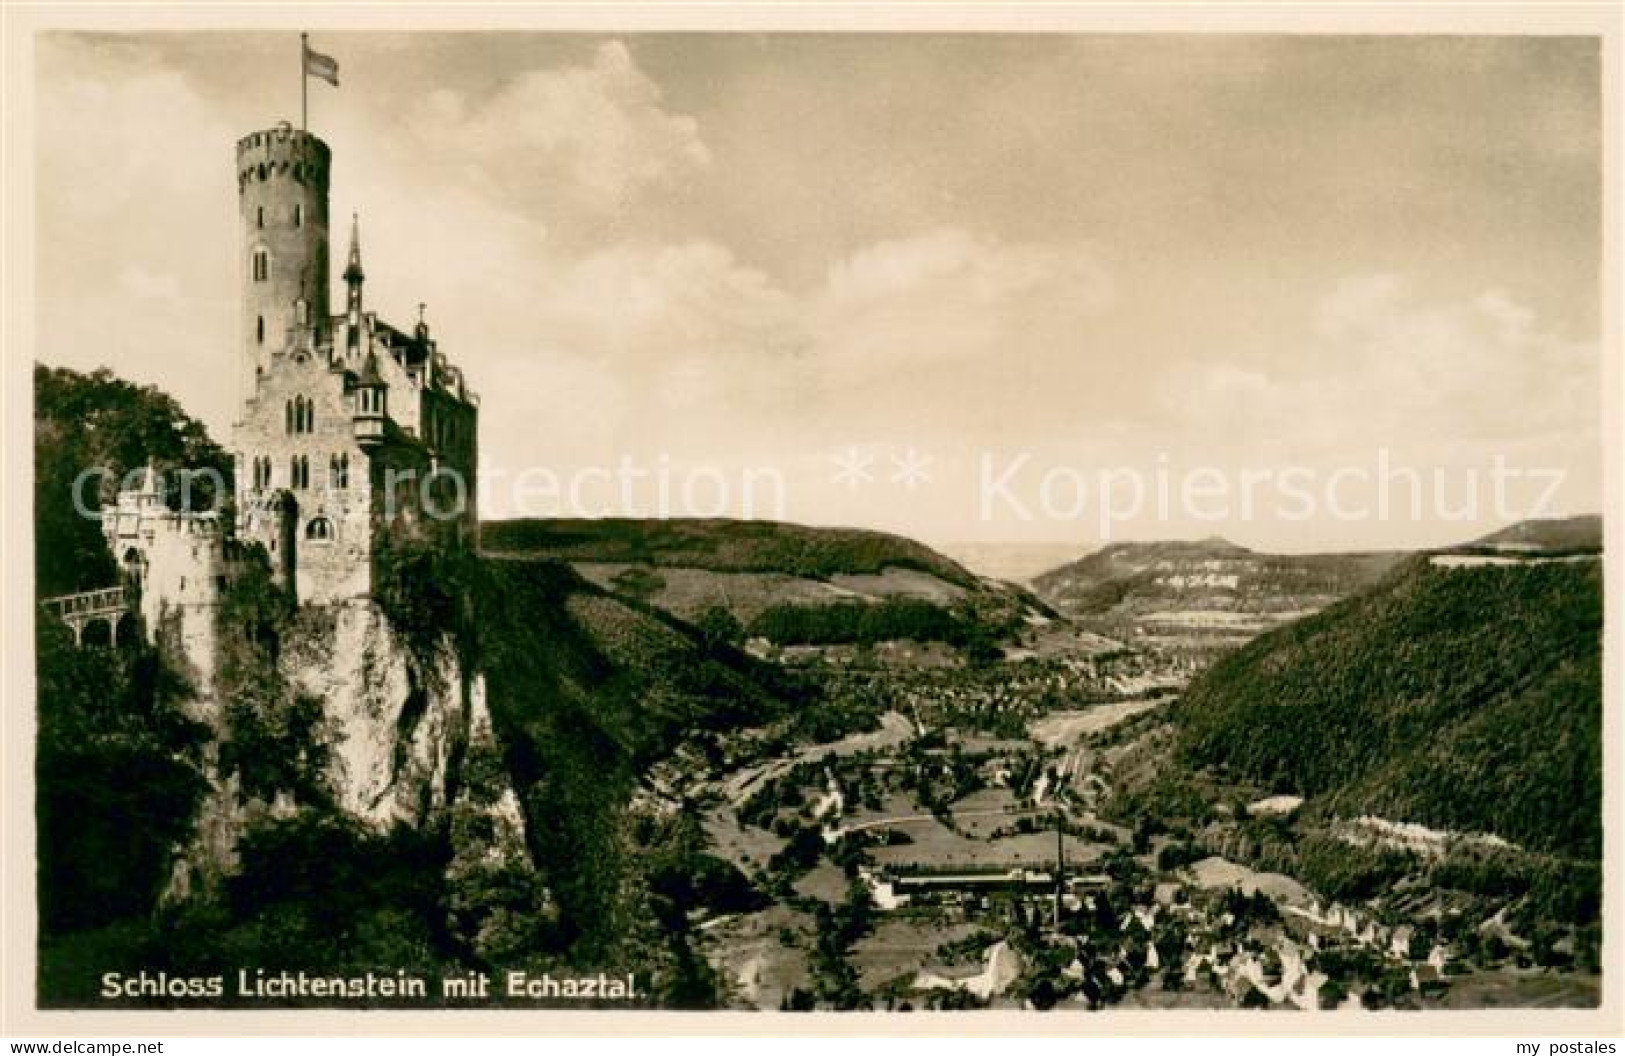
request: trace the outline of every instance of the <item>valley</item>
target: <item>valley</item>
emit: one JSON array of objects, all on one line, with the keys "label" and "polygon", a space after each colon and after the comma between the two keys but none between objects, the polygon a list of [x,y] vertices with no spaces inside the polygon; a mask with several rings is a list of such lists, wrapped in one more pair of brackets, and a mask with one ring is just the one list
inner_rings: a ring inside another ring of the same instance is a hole
[{"label": "valley", "polygon": [[[171,638],[84,648],[60,622],[38,624],[42,1003],[65,1008],[95,1003],[99,967],[113,961],[183,974],[228,969],[246,958],[273,971],[637,971],[644,1003],[658,1008],[1382,1008],[1595,1005],[1599,980],[1601,523],[1529,522],[1459,546],[1419,554],[1265,555],[1219,540],[1115,544],[1018,583],[977,572],[921,543],[878,532],[750,521],[527,521],[484,524],[479,553],[400,545],[379,556],[374,602],[345,609],[292,605],[248,554],[211,619],[221,662],[213,682],[189,678]],[[222,456],[168,398],[105,377],[42,372],[37,458],[42,491],[39,582],[49,590],[107,587],[119,574],[97,555],[99,529],[60,508],[87,450],[124,472],[154,458],[211,465]]]},{"label": "valley", "polygon": [[[1451,1007],[1466,1000],[1584,1006],[1596,1002],[1599,933],[1584,888],[1555,876],[1596,866],[1582,847],[1555,856],[1484,831],[1421,824],[1410,811],[1356,813],[1351,800],[1299,794],[1291,782],[1190,756],[1187,690],[1206,692],[1214,663],[1270,632],[1392,586],[1391,577],[1525,574],[1557,562],[1582,573],[1597,549],[1555,556],[1534,543],[1503,551],[1476,545],[1406,563],[1407,554],[1276,559],[1209,542],[1090,556],[1076,565],[1108,570],[1079,602],[1080,572],[1037,577],[1033,591],[940,568],[807,577],[694,568],[683,560],[575,564],[580,573],[611,592],[631,586],[644,603],[728,632],[744,651],[820,687],[841,719],[808,741],[794,719],[688,743],[648,775],[652,812],[699,817],[709,848],[760,894],[753,906],[691,910],[697,943],[715,970],[724,1003],[745,1008],[1286,1007],[1316,1010]],[[964,634],[941,633],[934,641],[863,637],[852,607],[882,608],[900,598],[941,606],[967,621],[990,615],[997,656],[969,653]],[[775,640],[760,615],[787,606],[825,606],[846,621],[806,641]],[[1251,742],[1278,753],[1293,749],[1260,729]]]}]

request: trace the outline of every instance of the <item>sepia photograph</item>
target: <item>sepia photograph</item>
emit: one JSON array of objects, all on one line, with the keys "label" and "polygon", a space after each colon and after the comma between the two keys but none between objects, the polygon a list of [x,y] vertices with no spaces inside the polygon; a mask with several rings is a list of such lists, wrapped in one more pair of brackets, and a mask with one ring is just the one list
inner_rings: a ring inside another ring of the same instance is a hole
[{"label": "sepia photograph", "polygon": [[[348,1013],[477,1012],[496,1034],[519,1013],[732,1013],[811,1013],[808,1030],[903,1030],[914,1012],[956,1031],[1000,1012],[1054,1033],[1244,1012],[1324,1031],[1460,1029],[1462,1013],[1619,1015],[1617,908],[1604,894],[1619,668],[1603,644],[1618,496],[1617,244],[1608,228],[1618,44],[1601,17],[1574,31],[1387,32],[920,25],[446,25],[380,9],[378,25],[194,20],[26,29],[26,176],[6,206],[26,213],[28,288],[8,291],[6,352],[8,529],[6,580],[24,600],[7,634],[8,870],[24,885],[4,942],[27,967],[7,1000],[92,1033],[99,1013]],[[801,1031],[800,1020],[761,1016],[717,1031]]]}]

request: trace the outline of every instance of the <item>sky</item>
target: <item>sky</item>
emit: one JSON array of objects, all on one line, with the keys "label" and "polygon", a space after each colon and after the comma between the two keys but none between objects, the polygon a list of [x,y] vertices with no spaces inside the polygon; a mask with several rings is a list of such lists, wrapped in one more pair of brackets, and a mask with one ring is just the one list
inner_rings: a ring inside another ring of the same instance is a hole
[{"label": "sky", "polygon": [[[882,528],[934,542],[1075,542],[1216,535],[1278,551],[1436,545],[1465,540],[1522,515],[1597,512],[1602,504],[1600,311],[1601,127],[1598,42],[1588,38],[1101,35],[330,33],[312,41],[340,64],[340,88],[311,80],[309,126],[333,147],[333,225],[359,212],[369,306],[404,327],[423,301],[438,340],[481,395],[482,508],[486,515],[727,514]],[[160,385],[229,443],[239,338],[234,142],[299,114],[298,37],[289,33],[42,34],[36,52],[38,359]]]}]

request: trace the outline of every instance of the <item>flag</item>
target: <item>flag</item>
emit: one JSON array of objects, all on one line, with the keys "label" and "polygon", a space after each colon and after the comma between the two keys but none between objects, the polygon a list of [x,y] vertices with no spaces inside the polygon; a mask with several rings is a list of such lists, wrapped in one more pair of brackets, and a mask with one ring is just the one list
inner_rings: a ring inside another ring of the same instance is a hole
[{"label": "flag", "polygon": [[335,87],[339,86],[338,75],[338,65],[335,59],[331,57],[312,50],[306,45],[303,52],[304,60],[304,74],[312,75],[324,80]]}]

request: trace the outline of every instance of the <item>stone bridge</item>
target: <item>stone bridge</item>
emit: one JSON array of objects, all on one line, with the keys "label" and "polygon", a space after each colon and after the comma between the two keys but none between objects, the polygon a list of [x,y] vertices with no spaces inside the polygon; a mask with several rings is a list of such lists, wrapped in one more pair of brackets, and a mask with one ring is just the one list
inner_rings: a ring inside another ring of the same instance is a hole
[{"label": "stone bridge", "polygon": [[100,622],[108,627],[108,644],[117,645],[120,622],[130,613],[125,588],[120,586],[44,599],[39,603],[44,610],[68,625],[73,632],[76,645],[84,646],[86,631]]}]

